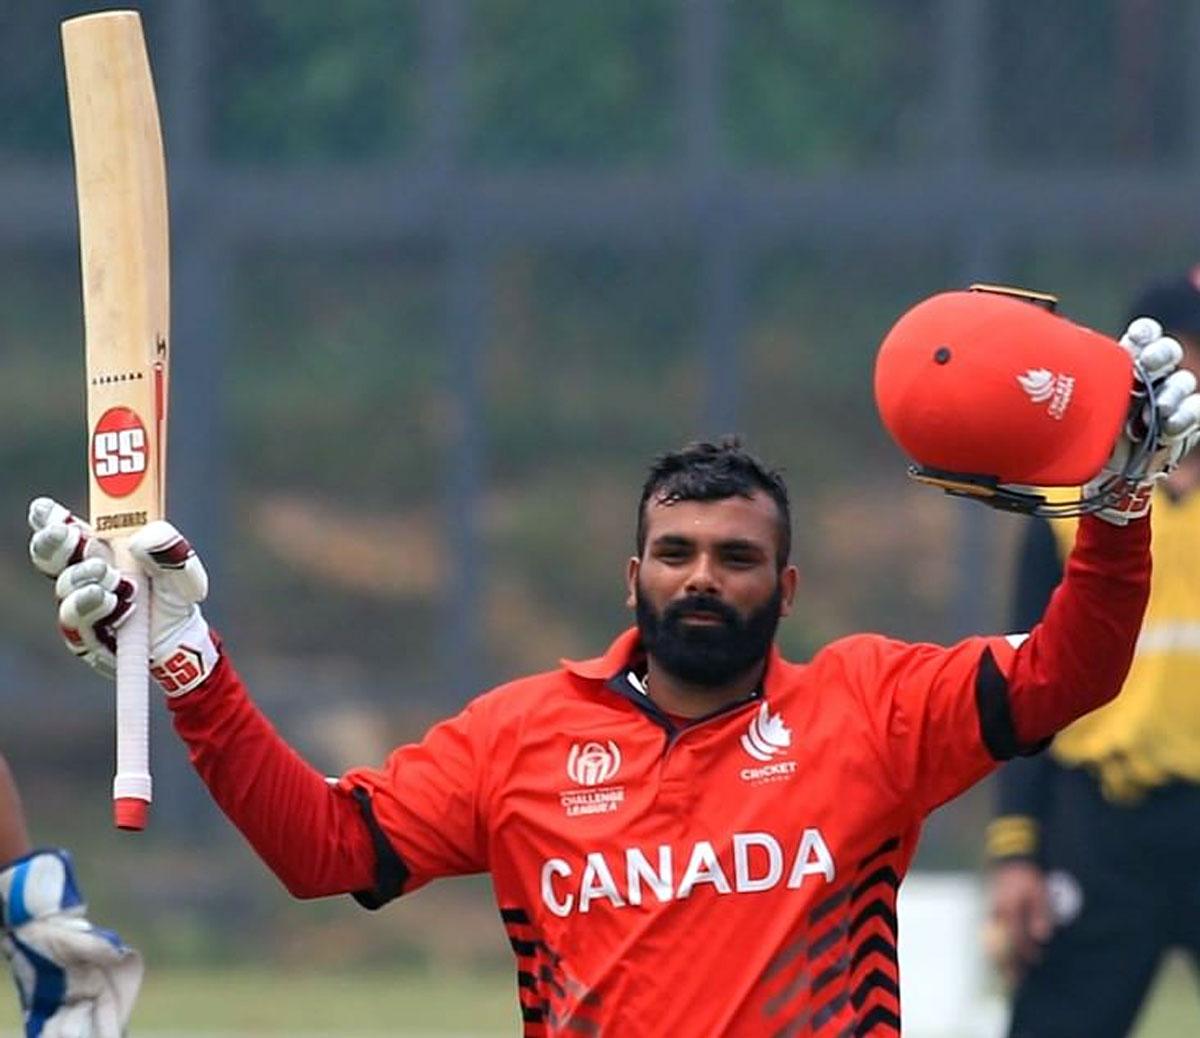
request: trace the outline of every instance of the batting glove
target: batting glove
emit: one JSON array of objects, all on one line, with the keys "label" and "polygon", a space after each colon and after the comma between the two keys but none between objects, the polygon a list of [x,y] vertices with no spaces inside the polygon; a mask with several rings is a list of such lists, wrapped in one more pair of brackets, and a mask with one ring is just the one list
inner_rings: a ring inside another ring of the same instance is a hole
[{"label": "batting glove", "polygon": [[126,945],[116,933],[92,925],[85,917],[86,907],[76,882],[70,854],[62,850],[38,850],[11,863],[0,872],[0,947],[9,961],[20,999],[26,1038],[119,1038],[124,1034],[144,974],[140,953]]},{"label": "batting glove", "polygon": [[[1164,336],[1162,326],[1153,318],[1141,317],[1133,322],[1119,341],[1141,368],[1152,388],[1153,401],[1148,401],[1142,392],[1135,392],[1129,417],[1104,468],[1084,489],[1083,495],[1102,493],[1111,495],[1112,502],[1095,514],[1118,526],[1148,514],[1153,487],[1172,471],[1200,438],[1200,396],[1195,375],[1178,367],[1183,355],[1182,347],[1175,339]],[[1153,444],[1144,444],[1149,429],[1153,428],[1151,407],[1157,416],[1157,429]],[[1127,470],[1130,459],[1139,455],[1143,457],[1131,470]]]},{"label": "batting glove", "polygon": [[[113,566],[111,552],[84,521],[50,498],[39,498],[30,503],[29,520],[33,533],[29,546],[31,559],[38,569],[55,580],[60,630],[69,649],[106,677],[115,676],[116,630],[138,606],[135,586]],[[212,672],[220,653],[198,605],[207,596],[208,580],[204,565],[186,540],[169,522],[154,520],[131,537],[128,546],[150,584],[150,671],[168,696],[179,696],[195,688]]]}]

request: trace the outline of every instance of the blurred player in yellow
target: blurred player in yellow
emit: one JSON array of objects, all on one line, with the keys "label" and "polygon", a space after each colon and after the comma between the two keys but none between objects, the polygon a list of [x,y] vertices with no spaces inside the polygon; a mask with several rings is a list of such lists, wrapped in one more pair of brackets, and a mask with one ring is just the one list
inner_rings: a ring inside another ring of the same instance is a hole
[{"label": "blurred player in yellow", "polygon": [[[991,951],[1015,988],[1009,1038],[1104,1038],[1128,1035],[1166,950],[1181,947],[1200,963],[1200,727],[1200,492],[1200,457],[1190,456],[1154,491],[1152,541],[1154,567],[1149,604],[1131,671],[1118,698],[1060,732],[1046,752],[1010,761],[999,773],[997,815],[989,827]],[[1017,573],[1013,630],[1030,630],[1039,620],[1059,579],[1074,537],[1076,520],[1036,520],[1028,524]],[[1184,367],[1200,363],[1200,268],[1182,276],[1148,285],[1134,303],[1130,315],[1155,317],[1185,347]]]},{"label": "blurred player in yellow", "polygon": [[122,1038],[141,982],[143,969],[141,957],[113,932],[94,926],[86,919],[86,906],[75,878],[71,856],[63,849],[33,849],[19,795],[8,764],[0,755],[0,944],[10,964],[21,1002],[26,1038]]}]

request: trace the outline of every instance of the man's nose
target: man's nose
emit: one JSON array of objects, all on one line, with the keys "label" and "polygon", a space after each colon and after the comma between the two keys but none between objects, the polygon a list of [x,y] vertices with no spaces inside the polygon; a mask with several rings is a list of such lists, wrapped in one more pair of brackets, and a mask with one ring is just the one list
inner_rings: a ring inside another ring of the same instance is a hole
[{"label": "man's nose", "polygon": [[689,594],[715,594],[719,592],[719,582],[713,561],[707,554],[699,554],[696,559],[688,575],[686,589]]}]

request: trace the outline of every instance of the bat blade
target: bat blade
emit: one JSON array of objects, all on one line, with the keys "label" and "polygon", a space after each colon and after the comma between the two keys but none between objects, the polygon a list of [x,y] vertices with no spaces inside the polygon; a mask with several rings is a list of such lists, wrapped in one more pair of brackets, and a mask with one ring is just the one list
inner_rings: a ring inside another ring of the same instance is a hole
[{"label": "bat blade", "polygon": [[111,11],[69,19],[61,26],[76,177],[85,340],[90,521],[97,533],[111,541],[118,565],[138,586],[135,609],[117,633],[117,765],[113,788],[115,821],[120,828],[143,829],[151,797],[148,726],[149,590],[127,550],[127,539],[142,526],[164,516],[169,358],[169,246],[165,164],[156,98],[140,17],[133,11]]}]

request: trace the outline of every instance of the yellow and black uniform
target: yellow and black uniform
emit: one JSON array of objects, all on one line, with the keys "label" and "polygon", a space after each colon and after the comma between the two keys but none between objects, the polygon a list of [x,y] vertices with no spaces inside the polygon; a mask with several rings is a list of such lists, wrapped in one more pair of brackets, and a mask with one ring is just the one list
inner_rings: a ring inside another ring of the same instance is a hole
[{"label": "yellow and black uniform", "polygon": [[[1011,1038],[1126,1035],[1131,1027],[1165,950],[1182,946],[1200,963],[1200,766],[1200,491],[1178,499],[1158,489],[1152,512],[1153,573],[1150,600],[1132,668],[1119,697],[1060,732],[1046,753],[1009,762],[998,775],[998,812],[987,833],[989,859],[1031,858],[1045,869],[1058,926],[1041,959],[1023,978],[1014,998]],[[1061,573],[1061,563],[1074,538],[1073,521],[1034,522],[1029,528],[1018,572],[1013,629],[1028,630],[1039,618]]]}]

